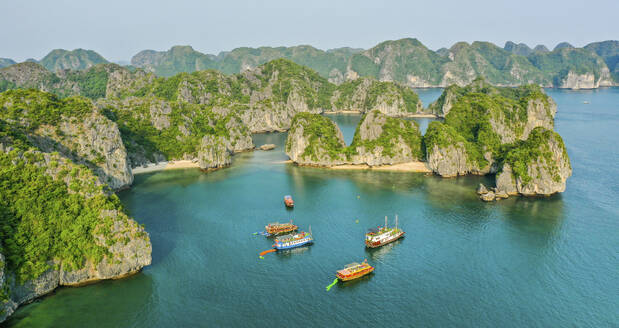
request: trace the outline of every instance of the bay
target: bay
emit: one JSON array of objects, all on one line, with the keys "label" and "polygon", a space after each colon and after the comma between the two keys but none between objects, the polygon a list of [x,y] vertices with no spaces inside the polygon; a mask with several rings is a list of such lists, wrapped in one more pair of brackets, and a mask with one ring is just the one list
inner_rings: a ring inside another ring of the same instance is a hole
[{"label": "bay", "polygon": [[[441,178],[410,173],[330,170],[298,167],[283,163],[287,158],[283,151],[285,133],[255,135],[255,144],[274,143],[279,146],[271,152],[258,151],[234,156],[232,168],[206,173],[195,170],[166,171],[137,175],[134,186],[119,196],[133,217],[147,227],[153,246],[153,264],[132,277],[78,288],[61,288],[49,296],[20,308],[5,325],[9,327],[152,327],[375,326],[498,327],[547,326],[618,327],[619,207],[619,87],[585,91],[546,90],[558,104],[556,128],[566,143],[574,172],[564,193],[545,198],[513,198],[495,203],[482,203],[474,193],[478,183],[493,184],[490,177]],[[268,254],[260,260],[257,253],[270,248],[273,241],[253,234],[270,222],[292,220],[304,229],[311,225],[316,241],[314,245],[289,252]],[[362,241],[365,229],[381,224],[387,214],[391,221],[396,213],[407,238],[376,250],[366,250]],[[355,282],[339,283],[328,292],[324,288],[333,280],[335,272],[349,262],[365,260],[377,268],[373,274]],[[332,115],[350,144],[359,116]],[[420,95],[425,105],[440,95],[440,90],[428,90]],[[282,196],[292,193],[296,204],[294,211],[284,208]]]}]

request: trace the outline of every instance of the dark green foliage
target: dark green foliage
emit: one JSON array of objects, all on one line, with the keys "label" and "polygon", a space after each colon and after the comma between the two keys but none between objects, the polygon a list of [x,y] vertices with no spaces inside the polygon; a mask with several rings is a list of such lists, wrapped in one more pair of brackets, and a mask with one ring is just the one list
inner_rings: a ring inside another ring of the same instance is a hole
[{"label": "dark green foliage", "polygon": [[[335,123],[328,118],[318,114],[300,113],[294,116],[292,124],[293,127],[297,125],[299,121],[304,121],[308,123],[303,124],[304,130],[304,136],[309,137],[308,141],[308,145],[301,156],[305,158],[310,158],[316,161],[318,160],[318,153],[323,151],[332,159],[340,158],[344,150],[344,146],[342,145],[337,137],[337,132]],[[290,144],[287,144],[286,147],[289,152],[290,149]],[[294,133],[294,130],[289,130],[290,134]]]},{"label": "dark green foliage", "polygon": [[90,100],[79,96],[62,99],[55,95],[50,93],[34,90],[15,89],[17,90],[10,90],[0,94],[0,118],[9,119],[16,121],[28,120],[28,129],[32,131],[42,124],[51,125],[57,125],[63,116],[68,117],[80,118],[93,111],[93,106]]},{"label": "dark green foliage", "polygon": [[374,79],[360,78],[355,80],[345,82],[334,88],[338,96],[332,101],[336,108],[343,109],[352,108],[353,95],[368,81],[367,93],[361,104],[354,104],[355,110],[368,111],[374,109],[378,102],[379,97],[385,100],[388,106],[401,99],[405,106],[407,112],[412,113],[417,112],[417,106],[419,102],[419,96],[411,89],[398,83],[388,82],[380,82]]},{"label": "dark green foliage", "polygon": [[358,73],[360,76],[367,77],[371,77],[378,78],[379,73],[380,69],[380,66],[374,63],[371,59],[366,56],[361,54],[356,54],[351,59],[351,69]]},{"label": "dark green foliage", "polygon": [[6,80],[0,80],[0,92],[3,92],[10,89],[14,89],[16,88],[16,84],[10,81]]},{"label": "dark green foliage", "polygon": [[[104,115],[117,123],[125,146],[129,153],[138,153],[143,150],[149,160],[154,160],[153,154],[160,153],[171,159],[180,158],[185,154],[195,154],[198,150],[202,137],[206,135],[216,135],[228,138],[231,132],[225,127],[231,119],[239,119],[233,114],[222,116],[215,114],[209,106],[185,103],[172,102],[168,103],[172,110],[168,117],[171,126],[160,130],[154,127],[150,120],[150,106],[163,106],[160,100],[153,98],[146,98],[124,106],[116,107],[108,107],[103,110]],[[191,133],[186,136],[178,129],[182,125]],[[239,129],[246,131],[247,127],[243,126]]]},{"label": "dark green foliage", "polygon": [[74,72],[68,76],[67,80],[77,82],[80,89],[80,95],[95,100],[99,98],[104,98],[106,95],[106,89],[108,81],[108,73],[103,66],[97,66],[82,72]]},{"label": "dark green foliage", "polygon": [[41,60],[40,64],[50,71],[56,71],[62,69],[70,69],[82,70],[94,65],[107,62],[102,56],[92,50],[76,49],[72,51],[68,51],[63,49],[57,49],[52,51]]},{"label": "dark green foliage", "polygon": [[585,49],[569,48],[561,48],[548,53],[534,53],[528,57],[532,64],[543,72],[553,77],[556,86],[568,75],[569,70],[577,74],[593,73],[596,80],[599,78],[603,62],[599,56]]},{"label": "dark green foliage", "polygon": [[553,180],[560,181],[558,163],[554,162],[552,158],[553,153],[550,148],[549,144],[551,140],[555,141],[563,151],[565,158],[568,158],[566,149],[562,139],[558,133],[538,127],[531,132],[527,140],[517,142],[503,147],[503,155],[504,162],[508,163],[512,168],[513,173],[516,178],[521,177],[523,185],[527,185],[532,179],[528,172],[529,165],[539,161],[553,176]]},{"label": "dark green foliage", "polygon": [[521,137],[528,119],[527,108],[530,100],[540,100],[549,111],[550,101],[538,85],[528,85],[515,88],[506,88],[494,87],[488,84],[483,79],[479,78],[466,87],[451,86],[446,89],[433,106],[442,105],[449,94],[453,100],[452,108],[446,116],[444,124],[431,123],[425,137],[426,146],[428,150],[435,144],[444,147],[454,142],[462,142],[465,147],[469,161],[483,167],[489,163],[483,156],[486,152],[491,152],[495,159],[504,157],[506,151],[500,137],[494,130],[491,121],[501,122],[505,129],[511,130],[517,138]]},{"label": "dark green foliage", "polygon": [[[355,132],[352,143],[348,148],[347,155],[349,156],[356,153],[356,147],[365,147],[366,150],[371,152],[378,146],[382,147],[382,154],[391,157],[396,156],[394,146],[399,142],[400,136],[406,145],[408,145],[414,157],[419,160],[424,159],[424,151],[422,145],[422,137],[420,132],[418,123],[415,121],[407,121],[400,118],[388,117],[377,111],[369,113],[365,114],[361,120]],[[360,134],[360,126],[369,115],[383,116],[386,121],[382,126],[382,132],[378,138],[373,140],[362,140]]]},{"label": "dark green foliage", "polygon": [[[352,142],[350,146],[346,147],[337,136],[337,127],[335,123],[327,117],[318,114],[302,113],[295,115],[289,134],[293,134],[300,121],[304,129],[304,137],[308,137],[308,145],[300,157],[307,158],[317,161],[319,153],[325,153],[332,159],[343,159],[345,155],[349,160],[350,157],[357,154],[357,147],[364,147],[368,151],[372,151],[377,147],[382,147],[384,155],[392,157],[396,155],[394,147],[401,137],[410,148],[413,155],[418,159],[422,159],[424,156],[422,145],[422,139],[417,122],[409,121],[399,118],[388,117],[378,111],[374,111],[364,115],[357,128]],[[382,116],[386,121],[382,126],[382,133],[376,140],[362,140],[359,131],[361,125],[368,115]],[[286,150],[290,151],[291,144],[286,144]]]},{"label": "dark green foliage", "polygon": [[262,76],[265,83],[274,77],[274,72],[277,72],[277,80],[273,88],[274,101],[286,104],[294,83],[295,88],[305,100],[311,109],[318,108],[330,108],[330,98],[335,86],[322,77],[316,72],[306,67],[298,65],[291,61],[286,59],[277,59],[262,65]]},{"label": "dark green foliage", "polygon": [[614,81],[619,83],[619,41],[610,41],[597,42],[586,45],[584,48],[595,53],[599,56],[602,57],[609,69],[613,77]]},{"label": "dark green foliage", "polygon": [[[76,174],[79,178],[72,181],[71,187],[76,193],[69,192],[66,184],[52,178],[45,173],[45,168],[31,163],[42,160],[42,154],[28,152],[23,155],[26,160],[17,159],[17,150],[9,154],[0,153],[0,187],[2,191],[0,202],[0,234],[2,252],[6,257],[9,270],[16,273],[19,283],[35,278],[50,268],[48,261],[55,259],[63,262],[68,270],[75,270],[83,267],[87,259],[98,264],[108,253],[107,249],[95,242],[94,235],[103,232],[104,227],[113,225],[112,218],[100,216],[101,210],[121,210],[120,202],[116,196],[109,197],[102,193],[90,198],[85,197],[80,193],[90,189],[87,170],[79,168]],[[90,174],[90,181],[95,179]]]},{"label": "dark green foliage", "polygon": [[423,139],[423,143],[428,151],[432,149],[436,146],[443,149],[447,148],[451,146],[457,147],[461,146],[465,149],[467,156],[467,161],[472,164],[474,163],[480,166],[487,164],[479,147],[462,136],[461,136],[455,128],[451,126],[438,121],[434,121],[429,124]]}]

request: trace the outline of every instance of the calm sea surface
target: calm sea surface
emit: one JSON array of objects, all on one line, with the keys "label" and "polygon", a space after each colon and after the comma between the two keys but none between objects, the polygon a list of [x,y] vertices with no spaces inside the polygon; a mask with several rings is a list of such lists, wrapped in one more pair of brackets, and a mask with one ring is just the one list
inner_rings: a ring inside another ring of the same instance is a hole
[{"label": "calm sea surface", "polygon": [[[513,327],[534,326],[557,327],[619,327],[619,88],[590,91],[546,91],[559,103],[555,127],[565,140],[574,170],[564,194],[538,199],[513,198],[495,203],[484,203],[478,200],[474,189],[480,182],[492,184],[490,177],[446,179],[418,174],[389,172],[333,171],[282,164],[285,134],[255,135],[255,144],[277,143],[275,151],[246,153],[234,156],[233,167],[205,174],[193,169],[137,175],[134,187],[119,196],[137,221],[144,223],[153,243],[153,264],[130,278],[77,288],[62,288],[49,296],[20,308],[6,325],[10,327],[373,327],[405,327],[412,326]],[[313,246],[284,253],[272,253],[259,260],[258,252],[269,249],[273,241],[252,234],[271,222],[293,220],[304,229],[311,225],[316,241]],[[396,213],[407,238],[373,251],[364,249],[364,230],[382,223],[386,214],[391,221]],[[376,268],[375,273],[357,281],[338,284],[328,292],[324,289],[334,278],[334,272],[348,263],[365,259]],[[339,123],[349,144],[359,116],[331,116]],[[424,106],[439,96],[441,90],[421,90]],[[297,204],[293,211],[284,209],[282,196],[291,193]]]}]

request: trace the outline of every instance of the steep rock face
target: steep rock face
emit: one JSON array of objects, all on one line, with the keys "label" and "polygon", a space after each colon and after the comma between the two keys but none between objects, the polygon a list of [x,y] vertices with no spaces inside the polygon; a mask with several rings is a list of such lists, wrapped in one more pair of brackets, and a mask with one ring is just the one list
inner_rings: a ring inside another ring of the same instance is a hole
[{"label": "steep rock face", "polygon": [[597,88],[601,86],[612,86],[615,84],[612,80],[609,69],[606,67],[600,68],[600,76],[596,78],[595,74],[591,72],[584,73],[580,74],[574,72],[570,70],[566,76],[560,81],[559,88],[572,89],[576,90],[581,89],[593,89]]},{"label": "steep rock face", "polygon": [[229,133],[229,137],[225,138],[225,142],[226,146],[230,151],[234,153],[241,152],[253,149],[255,146],[253,140],[249,131],[240,118],[234,116],[227,121],[225,126]]},{"label": "steep rock face", "polygon": [[136,70],[132,72],[125,68],[115,65],[109,65],[114,69],[108,69],[108,80],[106,86],[105,96],[109,98],[116,98],[125,96],[125,95],[134,93],[143,88],[154,81],[155,77],[153,74],[149,74],[140,69]]},{"label": "steep rock face", "polygon": [[356,79],[358,80],[346,82],[337,87],[331,98],[331,111],[355,110],[364,113],[377,110],[390,116],[404,116],[422,111],[422,104],[417,95],[411,90],[396,83],[392,83],[380,82],[373,79],[363,78]]},{"label": "steep rock face", "polygon": [[[519,106],[511,106],[508,104],[502,105],[502,111],[497,111],[490,115],[489,121],[493,130],[500,138],[502,144],[511,143],[517,140],[526,140],[533,129],[540,127],[550,130],[554,129],[554,117],[556,113],[556,103],[549,97],[541,94],[537,96],[527,98],[526,109]],[[525,111],[526,121],[519,119],[513,119],[518,116],[520,111]]]},{"label": "steep rock face", "polygon": [[[6,263],[0,254],[0,282],[3,286],[0,307],[5,310],[0,315],[0,322],[10,315],[16,306],[46,294],[63,285],[78,285],[103,279],[115,279],[134,273],[151,263],[151,246],[149,237],[142,227],[124,213],[113,196],[107,194],[101,183],[87,167],[79,166],[57,153],[47,153],[36,150],[23,151],[23,142],[28,142],[25,136],[19,137],[21,129],[15,125],[8,125],[9,133],[0,138],[0,180],[14,179],[6,195],[9,199],[3,205],[8,205],[6,215],[17,214],[17,222],[32,219],[19,208],[11,207],[17,196],[23,202],[33,202],[29,208],[35,209],[40,206],[28,191],[22,191],[20,186],[27,186],[23,178],[38,184],[45,183],[46,190],[53,190],[53,194],[45,196],[47,201],[46,205],[56,208],[50,215],[40,219],[47,232],[55,232],[50,244],[43,239],[11,241],[13,246],[9,250],[13,259],[24,256],[29,262],[19,262]],[[68,213],[55,214],[66,210],[59,204],[69,197],[73,207],[84,209],[71,213],[75,216],[67,220]],[[11,240],[16,229],[3,222],[4,236]],[[59,243],[72,251],[68,253],[53,243]]]},{"label": "steep rock face", "polygon": [[14,312],[18,305],[10,296],[5,286],[8,286],[6,267],[6,262],[4,256],[0,252],[0,287],[2,288],[0,292],[0,323],[4,321],[9,316]]},{"label": "steep rock face", "polygon": [[226,146],[226,141],[224,137],[207,135],[203,137],[198,154],[198,163],[201,169],[215,169],[229,166],[231,163],[230,149]]},{"label": "steep rock face", "polygon": [[468,158],[463,143],[459,143],[454,145],[450,145],[442,148],[437,145],[433,145],[431,149],[427,149],[427,161],[430,168],[435,173],[444,177],[454,177],[460,175],[465,175],[471,173],[471,168],[468,163]]},{"label": "steep rock face", "polygon": [[443,92],[439,98],[428,106],[428,110],[439,117],[444,117],[448,114],[452,107],[458,96],[456,90],[459,86],[453,85],[446,88]]},{"label": "steep rock face", "polygon": [[0,79],[12,84],[12,87],[31,88],[49,92],[57,92],[62,90],[65,95],[68,92],[64,90],[78,90],[77,83],[72,81],[64,81],[59,78],[53,73],[47,70],[42,66],[36,63],[30,62],[24,62],[0,69]]},{"label": "steep rock face", "polygon": [[418,161],[423,157],[422,145],[422,138],[417,124],[413,121],[408,121],[387,116],[378,110],[373,110],[364,116],[356,132],[350,147],[352,156],[351,160],[353,164],[365,164],[372,166]]},{"label": "steep rock face", "polygon": [[33,140],[38,147],[47,152],[58,151],[64,156],[72,158],[74,161],[83,163],[92,168],[102,181],[107,184],[113,189],[119,189],[127,187],[133,183],[133,177],[129,165],[128,157],[117,126],[112,122],[97,112],[93,112],[81,121],[67,119],[62,121],[55,130],[50,126],[41,126],[33,137]]},{"label": "steep rock face", "polygon": [[516,183],[511,166],[505,162],[500,172],[495,176],[496,182],[497,190],[503,192],[507,193],[509,195],[518,195],[518,190],[516,186]]},{"label": "steep rock face", "polygon": [[341,131],[337,125],[329,119],[320,115],[314,114],[302,113],[295,116],[291,128],[288,133],[285,151],[292,161],[301,165],[332,166],[346,163],[346,156],[342,153],[346,146]]},{"label": "steep rock face", "polygon": [[497,177],[497,190],[503,191],[509,194],[519,193],[526,196],[541,195],[548,195],[564,191],[566,186],[566,180],[572,174],[572,170],[564,143],[558,133],[542,128],[536,128],[527,140],[521,143],[519,147],[509,152],[506,157],[506,162],[501,173]]},{"label": "steep rock face", "polygon": [[115,190],[129,186],[133,180],[127,158],[127,154],[120,135],[117,125],[99,113],[94,107],[91,102],[83,98],[71,98],[61,101],[51,94],[35,91],[13,90],[5,93],[0,99],[0,107],[14,113],[20,112],[17,116],[6,113],[6,118],[10,120],[19,119],[19,124],[27,128],[29,137],[34,144],[43,151],[50,152],[56,151],[78,163],[83,164],[92,169],[102,182],[107,184]]},{"label": "steep rock face", "polygon": [[231,152],[239,152],[249,150],[254,148],[250,132],[239,116],[227,109],[176,101],[169,101],[161,98],[149,96],[150,97],[128,97],[122,100],[99,100],[98,106],[117,122],[123,134],[123,141],[127,149],[132,167],[165,160],[194,159],[200,151],[203,137],[207,135],[220,136],[225,147]]}]

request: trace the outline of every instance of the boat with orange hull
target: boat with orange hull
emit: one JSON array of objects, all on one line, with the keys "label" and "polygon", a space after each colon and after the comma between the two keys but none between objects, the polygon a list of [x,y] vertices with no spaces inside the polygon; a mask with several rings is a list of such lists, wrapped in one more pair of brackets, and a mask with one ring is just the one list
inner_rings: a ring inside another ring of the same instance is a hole
[{"label": "boat with orange hull", "polygon": [[385,226],[378,226],[377,228],[371,229],[369,231],[365,236],[365,241],[366,247],[373,248],[377,248],[395,241],[403,237],[404,237],[405,232],[398,228],[397,224],[398,220],[396,214],[396,224],[394,228],[389,228],[387,224],[387,217],[385,217]]},{"label": "boat with orange hull", "polygon": [[294,201],[290,195],[286,195],[285,197],[284,195],[284,202],[286,206],[286,207],[293,208],[294,206]]},{"label": "boat with orange hull", "polygon": [[356,279],[366,275],[374,271],[374,267],[368,264],[367,259],[360,263],[356,263],[356,262],[346,265],[345,268],[336,272],[336,276],[339,280],[344,281],[348,281]]},{"label": "boat with orange hull", "polygon": [[265,228],[266,232],[271,235],[275,235],[296,231],[298,228],[298,226],[294,225],[291,220],[289,223],[281,223],[277,222],[273,223],[269,223]]}]

